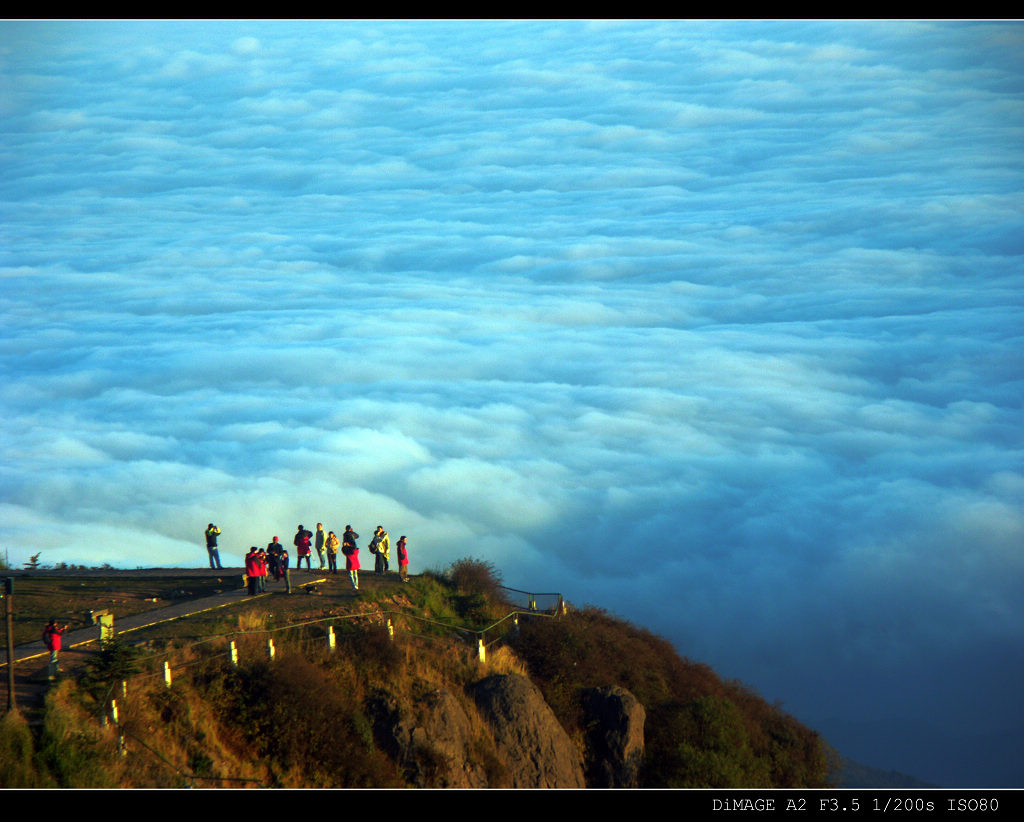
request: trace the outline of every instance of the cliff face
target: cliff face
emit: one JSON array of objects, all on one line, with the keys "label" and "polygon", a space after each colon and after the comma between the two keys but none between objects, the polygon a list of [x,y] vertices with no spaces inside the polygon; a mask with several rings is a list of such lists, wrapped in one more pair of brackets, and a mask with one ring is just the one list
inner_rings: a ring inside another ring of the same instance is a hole
[{"label": "cliff face", "polygon": [[419,787],[483,788],[488,786],[489,775],[486,768],[476,759],[477,732],[462,703],[446,689],[439,689],[425,695],[418,706],[382,692],[373,696],[366,706],[373,722],[375,740],[394,762],[409,785]]},{"label": "cliff face", "polygon": [[[450,787],[581,788],[589,786],[582,767],[586,756],[596,777],[590,784],[606,787],[626,787],[635,784],[637,765],[643,754],[643,709],[626,690],[609,688],[595,700],[598,705],[589,741],[582,752],[565,731],[535,685],[521,674],[492,674],[469,688],[484,726],[475,725],[461,701],[444,688],[426,695],[415,706],[389,695],[377,694],[367,707],[374,718],[375,739],[400,768],[407,783],[420,787]],[[504,766],[495,774],[477,760],[482,740]],[[628,703],[631,710],[623,711],[615,701]]]},{"label": "cliff face", "polygon": [[557,720],[538,689],[524,675],[490,675],[472,688],[476,702],[491,728],[497,749],[509,766],[512,787],[585,788],[580,754]]},{"label": "cliff face", "polygon": [[644,730],[646,711],[633,694],[620,686],[606,686],[583,693],[583,705],[587,722],[586,750],[587,760],[587,784],[591,787],[612,788],[636,786],[644,756]]}]

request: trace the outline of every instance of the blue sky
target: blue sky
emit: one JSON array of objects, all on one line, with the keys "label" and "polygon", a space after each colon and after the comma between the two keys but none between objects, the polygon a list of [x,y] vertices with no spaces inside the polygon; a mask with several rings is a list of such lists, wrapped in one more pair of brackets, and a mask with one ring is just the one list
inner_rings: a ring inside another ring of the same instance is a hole
[{"label": "blue sky", "polygon": [[774,22],[202,22],[0,23],[0,276],[3,448],[0,543],[17,566],[39,551],[42,561],[140,566],[204,564],[203,526],[217,521],[226,558],[310,522],[408,534],[414,572],[472,554],[496,563],[509,584],[599,605],[666,635],[686,654],[782,703],[852,758],[946,785],[1024,786],[1017,746],[1024,727],[1018,691],[1024,668],[1024,493],[1021,347],[1024,233],[1024,27],[1017,23]]}]

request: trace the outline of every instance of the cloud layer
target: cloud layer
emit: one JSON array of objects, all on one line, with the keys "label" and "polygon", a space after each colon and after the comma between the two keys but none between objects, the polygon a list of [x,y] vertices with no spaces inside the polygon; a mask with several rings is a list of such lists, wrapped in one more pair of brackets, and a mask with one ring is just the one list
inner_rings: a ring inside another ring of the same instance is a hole
[{"label": "cloud layer", "polygon": [[1022,28],[1019,24],[627,23],[10,23],[0,25],[2,150],[0,281],[4,473],[0,535],[11,558],[140,566],[204,563],[201,530],[215,519],[228,558],[311,521],[405,533],[419,569],[475,554],[496,563],[510,584],[601,605],[668,635],[683,651],[783,702],[852,757],[949,785],[1024,785],[1024,775],[999,734],[1024,727],[1016,686],[1024,672],[1022,393]]}]

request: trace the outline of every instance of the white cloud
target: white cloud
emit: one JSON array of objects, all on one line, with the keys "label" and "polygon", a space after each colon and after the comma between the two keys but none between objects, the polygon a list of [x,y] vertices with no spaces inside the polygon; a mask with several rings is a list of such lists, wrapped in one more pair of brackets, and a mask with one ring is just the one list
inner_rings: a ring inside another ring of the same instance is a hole
[{"label": "white cloud", "polygon": [[262,47],[260,41],[255,37],[241,37],[234,41],[232,45],[232,50],[241,55],[251,55],[259,52]]},{"label": "white cloud", "polygon": [[[799,711],[872,693],[879,703],[901,689],[864,684],[863,658],[876,652],[890,678],[911,684],[947,656],[1020,643],[1020,431],[1021,224],[1016,41],[1005,24],[611,23],[220,23],[0,25],[6,75],[3,207],[2,305],[3,538],[16,564],[42,549],[44,561],[203,565],[202,527],[216,519],[231,557],[309,521],[406,532],[418,568],[473,554],[499,565],[510,584],[551,588],[647,622],[682,646]],[[963,670],[962,688],[1002,695],[1001,684]]]}]

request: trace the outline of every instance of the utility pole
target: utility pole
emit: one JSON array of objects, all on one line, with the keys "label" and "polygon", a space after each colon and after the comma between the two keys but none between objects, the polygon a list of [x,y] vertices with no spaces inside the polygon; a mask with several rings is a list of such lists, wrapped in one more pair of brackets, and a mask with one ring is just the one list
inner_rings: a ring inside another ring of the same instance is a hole
[{"label": "utility pole", "polygon": [[15,692],[14,667],[13,609],[13,577],[8,577],[4,579],[2,598],[5,602],[5,615],[7,660],[8,698],[8,712],[16,711]]}]

